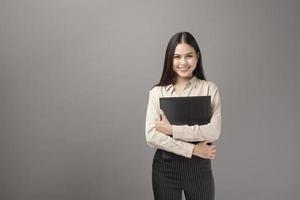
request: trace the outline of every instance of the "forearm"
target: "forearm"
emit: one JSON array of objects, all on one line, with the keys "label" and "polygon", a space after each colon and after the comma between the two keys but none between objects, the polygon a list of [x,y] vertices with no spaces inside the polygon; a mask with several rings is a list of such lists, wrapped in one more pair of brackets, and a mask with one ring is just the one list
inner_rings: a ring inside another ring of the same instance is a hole
[{"label": "forearm", "polygon": [[219,118],[212,121],[212,122],[206,125],[196,125],[192,126],[184,125],[172,125],[172,135],[174,139],[176,139],[188,142],[203,141],[207,140],[211,141],[215,141],[216,140],[220,137],[221,127],[221,117],[216,117]]},{"label": "forearm", "polygon": [[155,128],[153,128],[153,129],[148,131],[146,134],[146,139],[147,143],[149,146],[164,150],[179,155],[189,158],[191,158],[193,151],[195,145],[191,143],[186,142],[179,140],[177,140],[169,136],[159,132],[155,130]]},{"label": "forearm", "polygon": [[173,138],[189,142],[198,141],[204,141],[206,140],[213,141],[217,140],[220,136],[221,130],[221,108],[220,97],[218,92],[216,92],[212,99],[213,99],[212,108],[213,114],[209,123],[205,125],[195,125],[191,126],[185,125],[172,125],[172,132]]}]

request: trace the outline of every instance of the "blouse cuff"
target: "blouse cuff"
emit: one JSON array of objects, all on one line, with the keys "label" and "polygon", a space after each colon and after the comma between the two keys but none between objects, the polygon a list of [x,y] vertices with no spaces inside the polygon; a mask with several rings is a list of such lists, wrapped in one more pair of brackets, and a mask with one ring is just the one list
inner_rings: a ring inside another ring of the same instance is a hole
[{"label": "blouse cuff", "polygon": [[183,148],[185,156],[185,157],[190,158],[192,157],[193,151],[195,144],[189,143],[183,143]]}]

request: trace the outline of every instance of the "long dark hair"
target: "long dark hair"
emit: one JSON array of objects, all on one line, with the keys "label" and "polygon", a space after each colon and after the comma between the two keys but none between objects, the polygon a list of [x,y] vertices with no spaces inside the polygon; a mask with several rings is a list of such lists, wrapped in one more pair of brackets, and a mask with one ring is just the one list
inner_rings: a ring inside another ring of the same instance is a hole
[{"label": "long dark hair", "polygon": [[193,75],[200,79],[205,80],[206,80],[205,77],[202,64],[202,59],[200,49],[194,37],[188,32],[178,32],[172,36],[168,44],[166,51],[164,63],[164,66],[162,74],[160,81],[156,86],[165,86],[171,84],[175,84],[176,78],[175,73],[173,70],[173,58],[176,46],[181,43],[186,43],[193,47],[196,53],[199,57],[195,70],[193,71]]}]

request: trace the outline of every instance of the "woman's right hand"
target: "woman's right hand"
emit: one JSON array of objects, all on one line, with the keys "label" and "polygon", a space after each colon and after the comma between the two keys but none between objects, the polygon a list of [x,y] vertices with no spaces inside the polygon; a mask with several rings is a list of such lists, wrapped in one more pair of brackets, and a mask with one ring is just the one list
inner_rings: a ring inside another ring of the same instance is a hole
[{"label": "woman's right hand", "polygon": [[193,150],[193,155],[207,159],[213,159],[215,158],[216,150],[216,145],[215,145],[211,142],[207,141],[203,141],[196,144]]}]

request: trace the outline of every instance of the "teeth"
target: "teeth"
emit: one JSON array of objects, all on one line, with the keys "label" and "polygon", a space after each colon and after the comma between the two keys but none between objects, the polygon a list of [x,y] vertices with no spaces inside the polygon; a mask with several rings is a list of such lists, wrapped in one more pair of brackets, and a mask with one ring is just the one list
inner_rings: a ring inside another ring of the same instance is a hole
[{"label": "teeth", "polygon": [[186,71],[190,68],[188,67],[184,68],[178,68],[182,71]]}]

